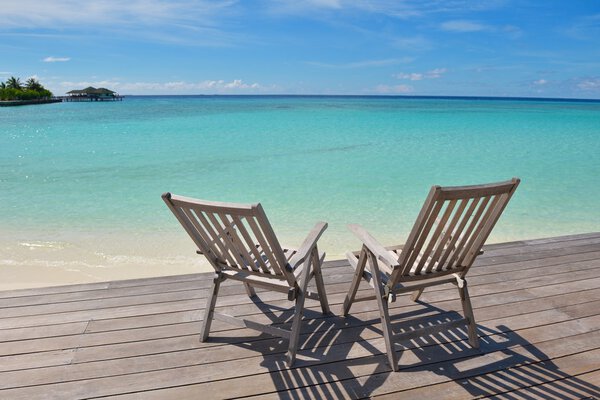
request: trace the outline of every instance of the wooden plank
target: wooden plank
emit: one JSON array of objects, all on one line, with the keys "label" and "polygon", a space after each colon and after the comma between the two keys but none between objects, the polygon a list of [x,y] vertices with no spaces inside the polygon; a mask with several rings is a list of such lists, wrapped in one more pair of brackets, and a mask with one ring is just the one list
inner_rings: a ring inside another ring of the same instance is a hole
[{"label": "wooden plank", "polygon": [[[200,304],[193,303],[194,307],[192,310],[176,312],[175,309],[159,314],[152,314],[144,316],[138,316],[90,321],[87,332],[98,332],[110,330],[129,329],[142,327],[184,323],[192,321],[198,321],[201,317]],[[489,306],[497,302],[521,301],[533,298],[531,289],[527,288],[516,291],[512,291],[500,296],[492,292],[487,293],[487,296],[479,297],[476,304],[483,306]],[[580,286],[579,282],[559,284],[549,287],[546,291],[543,287],[537,295],[543,297],[554,294],[566,293],[570,290],[579,291],[595,285],[600,285],[599,280],[588,280]],[[22,328],[15,330],[0,330],[0,340],[6,341],[13,340],[28,329],[33,329],[42,333],[46,332],[43,327],[35,328]],[[371,305],[356,305],[354,312],[355,317],[361,317],[356,313],[376,309],[373,301]],[[244,312],[244,307],[239,305],[235,309],[240,311],[236,315],[247,316],[257,312],[255,305],[247,307],[248,312]],[[443,302],[436,305],[441,308],[457,308],[455,300],[441,300]],[[451,299],[456,299],[455,289],[451,286],[448,290]],[[398,301],[391,306],[400,310],[403,305],[401,301]],[[410,312],[419,306],[412,306],[412,308],[403,308],[404,312]],[[503,312],[501,308],[494,312]],[[493,300],[490,304],[488,299]],[[53,330],[48,328],[49,333]],[[549,299],[549,304],[553,304]]]},{"label": "wooden plank", "polygon": [[[145,346],[150,345],[154,348],[163,348],[158,339],[173,338],[165,343],[175,343],[180,336],[184,344],[190,341],[184,336],[190,336],[192,345],[200,328],[199,316],[195,322],[180,323],[176,325],[163,325],[94,333],[89,333],[81,337],[67,336],[43,339],[39,339],[34,342],[26,341],[8,343],[4,345],[0,344],[0,354],[15,354],[36,351],[47,351],[63,349],[71,346],[80,348],[78,355],[82,357],[89,352],[84,347],[93,347],[97,355],[110,357],[109,349],[102,349],[97,346],[139,341],[143,341]],[[563,320],[567,317],[574,317],[570,310],[577,301],[582,301],[582,296],[588,300],[600,300],[600,288],[590,292],[576,291],[567,295],[559,295],[520,302],[510,307],[506,307],[503,302],[509,300],[513,296],[497,299],[497,305],[489,306],[477,311],[480,323],[499,318],[508,318],[516,314],[538,311],[551,311],[548,318],[554,318],[554,321]],[[315,326],[315,323],[303,325],[302,332],[316,334],[334,329],[344,329],[369,325],[378,315],[377,311],[367,311],[362,313],[356,313],[351,320],[342,319],[326,320]],[[227,342],[208,342],[200,346],[216,346],[243,342],[250,343],[264,339],[247,330],[233,330],[227,325],[219,326],[216,321],[213,330],[213,335],[228,336]],[[424,308],[419,305],[412,305],[403,309],[407,318],[395,318],[396,323],[410,317],[416,312]],[[456,300],[439,304],[441,309],[455,310],[460,308],[460,303]],[[116,353],[120,352],[123,346],[115,345]],[[425,313],[421,315],[429,315],[440,313],[434,309],[429,314]],[[517,320],[512,319],[511,325],[517,324]],[[268,319],[258,320],[267,324]],[[378,333],[374,333],[371,337],[377,337]],[[491,299],[496,297],[490,294]],[[572,288],[577,291],[577,286]]]},{"label": "wooden plank", "polygon": [[[286,342],[214,321],[214,340],[199,344],[198,333],[204,304],[192,288],[183,289],[184,281],[174,281],[169,294],[161,293],[160,284],[144,285],[142,280],[130,286],[138,294],[105,296],[102,289],[91,289],[99,298],[76,300],[77,287],[56,293],[56,305],[39,304],[44,295],[12,296],[3,300],[22,302],[22,307],[5,307],[10,317],[0,319],[0,324],[21,319],[35,324],[0,330],[0,354],[12,354],[0,358],[0,398],[74,398],[112,395],[124,398],[155,398],[263,396],[314,397],[401,396],[408,393],[420,394],[414,387],[426,388],[433,393],[446,393],[439,388],[450,387],[450,395],[464,381],[475,386],[479,382],[506,386],[487,393],[536,395],[536,386],[559,390],[558,382],[572,382],[565,378],[539,379],[542,371],[556,372],[556,365],[573,376],[586,376],[598,370],[600,345],[600,276],[592,274],[600,267],[599,236],[589,235],[543,241],[530,245],[498,246],[480,258],[468,278],[483,344],[481,354],[466,346],[466,329],[457,328],[405,343],[400,362],[403,371],[391,375],[385,364],[385,348],[374,302],[357,303],[350,318],[322,317],[317,301],[306,309],[307,319],[302,325],[300,359],[294,369],[284,369],[283,356],[286,350]],[[455,287],[426,290],[422,299],[433,302],[428,306],[412,303],[403,295],[391,306],[393,327],[403,331],[418,323],[425,326],[454,317],[460,306]],[[291,302],[269,293],[261,294],[265,301],[273,302],[272,315],[266,316],[242,294],[242,285],[233,285],[217,308],[237,316],[246,316],[268,324],[273,316],[289,321]],[[353,272],[342,263],[331,263],[331,270],[323,268],[331,303],[341,305]],[[373,293],[367,285],[360,284],[359,295]],[[40,305],[39,309],[27,303],[26,297]],[[193,278],[196,284],[205,280]]]},{"label": "wooden plank", "polygon": [[[132,392],[131,396],[124,395],[116,398],[194,398],[201,395],[206,398],[231,398],[272,393],[273,398],[283,395],[292,398],[326,398],[334,393],[340,394],[340,398],[383,394],[450,380],[468,377],[470,371],[485,371],[486,367],[492,370],[508,368],[515,362],[530,359],[533,363],[573,355],[592,364],[600,355],[600,335],[593,332],[570,337],[568,341],[563,338],[538,343],[527,339],[524,345],[516,338],[504,340],[499,337],[493,351],[471,358],[476,352],[467,348],[461,351],[462,359],[440,347],[428,349],[429,360],[422,360],[423,355],[406,351],[406,362],[410,365],[398,373],[391,374],[389,368],[382,366],[384,354],[366,359],[359,358],[359,354],[352,354],[352,360],[346,360],[343,354],[335,354],[337,361],[324,364],[305,363],[291,370],[269,369],[257,363],[277,368],[276,360],[266,357],[254,362],[250,359],[245,359],[245,366],[255,372],[251,375],[235,376],[229,362],[205,368],[194,366],[179,368],[169,372],[161,371],[122,376],[119,380],[111,380],[116,384],[109,388],[100,385],[105,378],[4,391],[10,395],[23,393],[34,398],[41,392],[74,398],[82,386],[87,387],[86,396],[90,397]],[[469,367],[466,371],[453,366],[462,361]],[[514,358],[506,358],[507,348]],[[436,364],[433,370],[424,366]],[[507,345],[512,340],[519,344]],[[383,343],[375,344],[380,349]],[[205,383],[194,383],[204,379]],[[225,375],[228,379],[219,381]],[[348,354],[347,348],[342,352]],[[362,350],[354,346],[357,351]]]},{"label": "wooden plank", "polygon": [[[286,352],[285,344],[273,346],[274,340],[264,341],[263,345],[253,348],[241,348],[234,346],[224,346],[218,350],[212,349],[200,350],[197,335],[193,337],[176,339],[179,341],[164,341],[165,345],[146,341],[124,346],[112,346],[115,350],[99,349],[95,346],[87,349],[80,346],[72,364],[94,362],[84,367],[71,366],[45,370],[45,375],[39,370],[33,371],[34,377],[22,371],[14,374],[3,374],[4,379],[10,379],[21,376],[28,384],[41,383],[38,379],[43,379],[54,370],[61,376],[71,377],[86,371],[95,371],[100,374],[113,374],[117,366],[122,369],[128,364],[133,370],[126,373],[134,372],[140,366],[140,362],[147,361],[148,368],[165,368],[183,356],[184,362],[189,364],[176,364],[182,366],[208,363],[216,368],[217,364],[231,360],[269,357]],[[541,341],[550,340],[579,333],[584,333],[600,327],[600,316],[583,317],[598,308],[599,303],[578,311],[577,319],[557,323],[552,331],[543,326],[535,326],[544,320],[559,321],[562,317],[555,310],[545,313],[522,315],[500,321],[496,320],[483,324],[485,337],[487,332],[500,338],[511,331],[506,328],[498,329],[497,324],[509,326],[515,330],[522,330],[520,337],[531,338]],[[358,336],[377,347],[382,340],[379,334],[370,330],[365,331],[370,338],[365,339],[361,333],[364,327],[354,332],[344,332],[345,341],[337,337],[332,345],[318,341],[311,346],[310,338],[313,334],[310,330],[302,335],[310,342],[302,346],[314,353],[317,348],[324,347],[333,352],[336,348],[341,349],[355,342]],[[89,358],[89,352],[113,356],[105,364],[99,364],[96,358]],[[247,370],[238,373],[255,373],[256,369],[248,371],[245,363],[237,367],[228,366],[228,371],[235,374],[237,369]],[[448,342],[448,338],[436,336],[431,344]],[[458,331],[459,337],[451,340],[461,340],[466,337],[466,333]],[[512,343],[509,341],[495,339],[494,343]],[[319,361],[323,363],[332,362],[331,358]],[[342,352],[339,360],[345,360]],[[415,343],[407,348],[416,348]],[[193,357],[187,351],[194,351]],[[67,372],[74,369],[78,372]],[[132,349],[139,353],[131,353]],[[351,358],[349,353],[346,357]]]},{"label": "wooden plank", "polygon": [[600,398],[600,370],[576,375],[567,373],[564,369],[559,370],[566,375],[560,379],[503,393],[485,397],[481,399],[496,400],[520,399],[537,400],[558,399],[572,399],[595,400]]}]

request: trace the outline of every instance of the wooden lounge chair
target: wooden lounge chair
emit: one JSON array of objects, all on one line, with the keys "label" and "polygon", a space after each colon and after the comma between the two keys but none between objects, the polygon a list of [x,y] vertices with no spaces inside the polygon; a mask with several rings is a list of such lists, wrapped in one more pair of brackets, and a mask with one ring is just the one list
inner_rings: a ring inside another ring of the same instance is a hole
[{"label": "wooden lounge chair", "polygon": [[[245,327],[288,339],[289,343],[286,361],[289,367],[295,361],[305,298],[319,300],[324,314],[329,312],[321,270],[324,255],[319,254],[316,243],[328,225],[323,222],[317,223],[297,250],[282,248],[260,204],[249,205],[203,201],[165,193],[162,198],[198,247],[198,253],[204,255],[216,271],[201,330],[201,341],[207,341],[213,318],[241,327]],[[214,311],[220,284],[225,279],[237,280],[244,283],[247,293],[251,297],[255,296],[254,287],[260,287],[287,294],[288,299],[296,302],[291,331],[274,326],[261,324]],[[318,293],[307,291],[308,283],[314,276]]]},{"label": "wooden lounge chair", "polygon": [[[362,251],[346,254],[355,272],[354,277],[343,305],[343,315],[348,315],[352,302],[376,299],[379,308],[383,333],[390,365],[395,372],[399,369],[397,356],[394,346],[396,342],[407,340],[438,332],[446,328],[467,325],[469,342],[474,349],[480,346],[465,277],[497,221],[520,182],[517,178],[505,182],[463,187],[445,187],[433,186],[404,245],[385,248],[359,225],[349,225],[349,229],[363,242]],[[413,292],[412,300],[416,302],[426,287],[451,283],[458,287],[465,318],[394,335],[391,328],[388,302],[396,301],[396,294]],[[375,295],[362,298],[355,297],[362,278],[375,290]]]}]

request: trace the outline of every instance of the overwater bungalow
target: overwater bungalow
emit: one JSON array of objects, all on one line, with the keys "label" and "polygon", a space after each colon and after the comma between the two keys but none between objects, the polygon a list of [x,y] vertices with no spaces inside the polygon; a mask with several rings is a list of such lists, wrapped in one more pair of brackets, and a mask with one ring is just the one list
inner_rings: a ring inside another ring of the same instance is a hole
[{"label": "overwater bungalow", "polygon": [[72,90],[66,93],[68,96],[63,99],[66,101],[122,101],[123,97],[117,93],[111,90],[104,88],[95,88],[91,86],[81,90]]}]

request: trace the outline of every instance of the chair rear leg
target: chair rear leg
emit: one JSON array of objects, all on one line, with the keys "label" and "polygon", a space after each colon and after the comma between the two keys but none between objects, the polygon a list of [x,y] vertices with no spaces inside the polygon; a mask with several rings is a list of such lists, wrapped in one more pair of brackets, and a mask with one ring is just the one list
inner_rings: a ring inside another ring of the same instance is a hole
[{"label": "chair rear leg", "polygon": [[326,295],[325,287],[321,269],[322,265],[319,257],[316,245],[311,255],[312,259],[312,264],[314,269],[314,273],[315,281],[323,314],[331,313]]},{"label": "chair rear leg", "polygon": [[458,286],[458,288],[465,317],[468,319],[468,330],[469,342],[472,347],[476,349],[479,348],[479,340],[476,328],[476,324],[471,303],[466,280],[463,280],[463,284]]},{"label": "chair rear leg", "polygon": [[204,318],[201,330],[200,338],[203,343],[208,339],[210,328],[214,313],[214,309],[216,302],[220,284],[223,279],[222,274],[217,273],[219,274],[215,274],[213,281],[211,293],[207,301]]},{"label": "chair rear leg", "polygon": [[393,333],[389,314],[387,298],[384,294],[383,285],[381,278],[380,272],[377,266],[377,262],[374,256],[369,252],[368,256],[376,294],[376,297],[380,314],[382,329],[387,351],[388,361],[393,371],[399,371],[398,358],[395,350],[395,346],[393,340]]},{"label": "chair rear leg", "polygon": [[351,285],[344,301],[342,309],[342,313],[345,317],[348,315],[350,308],[355,298],[358,288],[363,277],[363,272],[365,268],[367,259],[366,251],[367,251],[364,246],[360,254]]}]

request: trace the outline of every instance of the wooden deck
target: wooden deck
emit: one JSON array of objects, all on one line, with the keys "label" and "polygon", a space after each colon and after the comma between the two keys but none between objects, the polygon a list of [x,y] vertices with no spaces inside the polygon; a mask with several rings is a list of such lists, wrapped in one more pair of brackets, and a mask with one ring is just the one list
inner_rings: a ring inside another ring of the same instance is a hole
[{"label": "wooden deck", "polygon": [[[122,399],[303,398],[360,398],[445,399],[486,398],[511,399],[584,398],[600,400],[600,233],[490,245],[469,274],[470,290],[482,344],[478,352],[468,347],[465,329],[457,329],[408,342],[400,355],[401,372],[392,372],[385,362],[385,347],[377,319],[378,313],[375,301],[354,304],[351,317],[321,316],[317,302],[308,300],[298,360],[293,369],[284,368],[285,341],[214,321],[210,341],[201,344],[197,338],[212,274],[202,274],[0,292],[0,399],[71,399],[108,397]],[[426,316],[419,324],[455,318],[461,307],[455,287],[426,290],[422,298],[427,304],[413,303],[403,295],[393,306],[395,329],[407,330],[416,324],[410,318]],[[217,306],[235,315],[253,316],[260,322],[289,320],[291,303],[275,292],[259,292],[260,298],[269,304],[251,302],[240,283],[224,282]],[[351,269],[344,261],[327,262],[324,268],[327,291],[333,312],[338,313],[351,279]],[[269,312],[263,315],[258,306]]]}]

